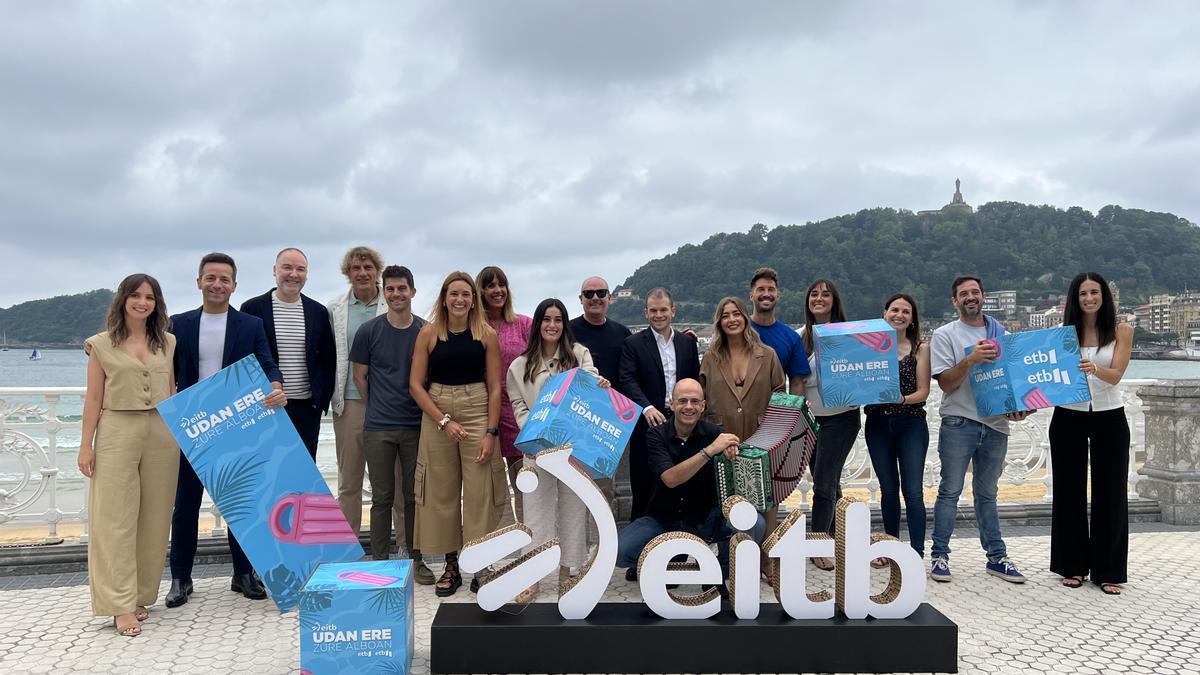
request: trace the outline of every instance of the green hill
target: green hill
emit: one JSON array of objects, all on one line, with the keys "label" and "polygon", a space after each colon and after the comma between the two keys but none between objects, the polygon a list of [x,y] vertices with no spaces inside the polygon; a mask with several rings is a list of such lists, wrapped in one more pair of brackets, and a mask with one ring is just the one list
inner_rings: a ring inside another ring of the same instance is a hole
[{"label": "green hill", "polygon": [[98,289],[84,293],[24,302],[5,309],[0,309],[0,328],[5,332],[9,346],[49,347],[82,345],[83,340],[103,329],[106,314],[114,292],[107,289]]},{"label": "green hill", "polygon": [[[667,286],[676,298],[677,321],[710,322],[715,303],[724,295],[747,296],[750,276],[761,265],[777,269],[784,289],[779,318],[788,323],[803,323],[803,294],[812,279],[828,277],[839,287],[850,318],[864,318],[881,312],[881,304],[892,292],[905,291],[917,298],[924,316],[936,316],[952,310],[949,286],[955,276],[966,273],[982,276],[986,290],[1016,289],[1019,304],[1046,304],[1065,292],[1069,279],[1083,270],[1096,271],[1118,284],[1122,306],[1143,302],[1152,294],[1197,286],[1197,272],[1200,268],[1200,228],[1172,214],[1108,206],[1093,214],[1079,207],[1066,209],[1009,202],[987,203],[971,214],[918,215],[906,210],[877,208],[807,224],[770,228],[758,223],[747,232],[715,234],[699,245],[687,244],[667,256],[646,263],[624,282],[638,297],[654,286]],[[644,323],[641,300],[625,298],[614,303],[610,316],[625,323]]]}]

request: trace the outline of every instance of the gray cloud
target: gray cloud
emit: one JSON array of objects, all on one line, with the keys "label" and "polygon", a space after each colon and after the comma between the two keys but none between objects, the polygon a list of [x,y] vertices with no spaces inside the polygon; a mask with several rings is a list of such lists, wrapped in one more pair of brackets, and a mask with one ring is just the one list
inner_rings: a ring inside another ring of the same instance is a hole
[{"label": "gray cloud", "polygon": [[0,30],[0,126],[6,133],[0,152],[0,304],[114,284],[124,274],[144,268],[163,279],[173,309],[199,301],[192,281],[198,256],[216,248],[234,253],[243,269],[240,297],[267,288],[274,251],[287,244],[303,247],[313,261],[309,290],[321,298],[345,288],[336,265],[347,246],[366,242],[414,270],[422,294],[435,290],[447,270],[505,266],[522,310],[548,295],[574,299],[581,277],[598,272],[617,285],[641,263],[717,232],[816,220],[870,207],[935,208],[949,201],[954,177],[962,177],[968,201],[1013,200],[1097,209],[1110,202],[1200,219],[1197,117],[1200,106],[1200,48],[1190,34],[1200,15],[1194,4],[1157,5],[1152,13],[1120,2],[1008,3],[762,3],[746,6],[675,2],[556,3],[527,1],[411,5],[373,2],[264,4],[26,3],[10,7]]}]

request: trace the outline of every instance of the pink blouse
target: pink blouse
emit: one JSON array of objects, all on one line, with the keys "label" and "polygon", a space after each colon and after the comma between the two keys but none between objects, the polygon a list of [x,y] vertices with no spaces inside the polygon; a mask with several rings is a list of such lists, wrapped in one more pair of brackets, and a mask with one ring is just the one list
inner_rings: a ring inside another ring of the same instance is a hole
[{"label": "pink blouse", "polygon": [[[512,362],[524,352],[527,346],[532,321],[530,317],[518,314],[512,323],[489,319],[488,323],[497,333],[500,347],[501,361],[501,373],[506,374]],[[513,445],[519,432],[507,391],[507,378],[502,376],[502,403],[499,427],[502,457],[519,457],[522,453]]]}]

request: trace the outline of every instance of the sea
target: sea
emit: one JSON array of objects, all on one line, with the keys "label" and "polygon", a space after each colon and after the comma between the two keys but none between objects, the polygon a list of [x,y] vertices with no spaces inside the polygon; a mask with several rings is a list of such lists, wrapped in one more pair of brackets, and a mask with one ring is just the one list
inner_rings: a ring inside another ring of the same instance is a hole
[{"label": "sea", "polygon": [[[45,397],[9,395],[2,388],[85,387],[87,358],[82,349],[40,350],[41,360],[30,360],[30,350],[14,349],[0,352],[0,401],[10,408],[17,403],[24,403],[46,409]],[[58,493],[61,509],[82,502],[85,480],[78,470],[76,462],[80,433],[78,429],[68,427],[58,432],[56,459],[58,470]],[[1200,361],[1162,361],[1134,360],[1126,371],[1126,379],[1200,379]],[[0,445],[0,493],[16,494],[31,487],[19,485],[26,474],[23,464],[31,460]],[[328,483],[336,486],[336,460],[332,424],[322,424],[316,463]],[[82,396],[70,395],[61,397],[56,411],[59,418],[65,423],[77,423],[81,420]],[[45,449],[47,439],[45,433],[24,431]],[[35,468],[41,462],[33,461]]]}]

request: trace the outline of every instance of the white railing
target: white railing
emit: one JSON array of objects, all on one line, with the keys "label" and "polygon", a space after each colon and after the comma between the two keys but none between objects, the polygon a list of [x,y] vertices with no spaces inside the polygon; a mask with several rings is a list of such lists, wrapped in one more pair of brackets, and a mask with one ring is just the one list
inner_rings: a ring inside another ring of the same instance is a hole
[{"label": "white railing", "polygon": [[[60,468],[58,453],[73,457],[81,424],[78,419],[65,419],[58,413],[65,398],[81,408],[84,387],[0,387],[0,527],[12,524],[45,524],[48,538],[58,538],[58,523],[83,523],[83,541],[87,536],[87,480],[75,479],[63,484],[61,471],[78,472],[73,463]],[[1044,502],[1052,501],[1053,490],[1048,437],[1049,411],[1042,411],[1013,426],[1002,483],[1015,486],[1044,485]],[[1136,500],[1136,484],[1141,478],[1135,469],[1145,461],[1144,416],[1140,399],[1136,394],[1137,388],[1155,380],[1123,380],[1122,391],[1131,431],[1129,497]],[[878,503],[880,485],[874,474],[861,432],[843,470],[843,487],[866,489],[871,503]],[[931,442],[924,475],[925,487],[936,487],[941,469],[937,451],[937,400],[941,393],[934,387],[927,407]],[[212,536],[224,536],[225,528],[219,511],[206,495],[201,509],[216,520]],[[797,487],[801,505],[809,502],[812,484],[808,474]],[[78,507],[63,508],[63,502],[77,502]],[[62,492],[73,492],[68,500]],[[67,440],[64,432],[72,432]]]}]

